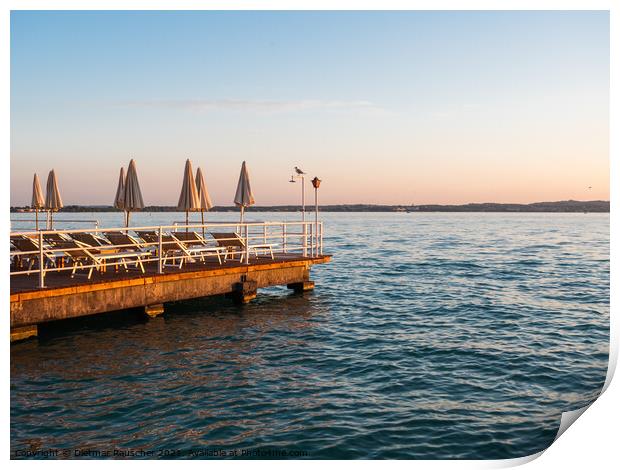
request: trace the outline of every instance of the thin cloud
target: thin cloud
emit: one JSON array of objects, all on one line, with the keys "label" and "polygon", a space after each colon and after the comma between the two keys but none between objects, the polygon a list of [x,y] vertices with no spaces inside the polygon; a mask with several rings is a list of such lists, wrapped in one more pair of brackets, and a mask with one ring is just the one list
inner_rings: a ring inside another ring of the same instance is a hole
[{"label": "thin cloud", "polygon": [[352,110],[379,111],[380,109],[371,102],[362,100],[349,101],[335,100],[239,100],[235,99],[201,100],[154,100],[128,101],[116,103],[116,106],[138,108],[151,108],[174,109],[197,111],[210,111],[215,110],[278,113],[312,110]]}]

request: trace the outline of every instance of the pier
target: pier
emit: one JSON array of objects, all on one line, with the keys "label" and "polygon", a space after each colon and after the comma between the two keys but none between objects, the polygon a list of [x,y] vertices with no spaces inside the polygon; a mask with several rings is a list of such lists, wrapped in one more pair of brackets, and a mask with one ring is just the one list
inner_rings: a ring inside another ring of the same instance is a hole
[{"label": "pier", "polygon": [[45,231],[12,233],[10,300],[11,342],[37,335],[39,325],[47,322],[139,307],[151,318],[165,313],[165,303],[224,294],[236,303],[247,303],[256,297],[258,288],[283,285],[299,293],[312,290],[314,285],[310,278],[311,266],[331,261],[331,256],[322,253],[323,227],[321,222],[259,222],[242,224],[228,223],[212,223],[203,225],[140,227],[105,229]]}]

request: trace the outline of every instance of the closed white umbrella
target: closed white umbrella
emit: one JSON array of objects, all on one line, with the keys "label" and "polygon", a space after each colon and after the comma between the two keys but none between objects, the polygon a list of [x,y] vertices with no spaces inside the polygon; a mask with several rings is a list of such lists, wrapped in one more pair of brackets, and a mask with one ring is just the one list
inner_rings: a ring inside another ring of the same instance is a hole
[{"label": "closed white umbrella", "polygon": [[201,216],[203,237],[205,233],[204,224],[204,210],[209,211],[213,206],[204,178],[203,174],[200,168],[198,168],[196,174],[196,187],[198,194],[200,205]]},{"label": "closed white umbrella", "polygon": [[240,223],[243,223],[244,211],[245,208],[255,204],[255,203],[250,184],[249,175],[245,160],[242,164],[240,175],[236,192],[234,202],[241,210],[240,219]]},{"label": "closed white umbrella", "polygon": [[36,229],[37,230],[39,229],[38,224],[38,214],[39,210],[45,208],[45,202],[42,190],[39,179],[35,172],[33,182],[33,188],[31,206],[35,211]]},{"label": "closed white umbrella", "polygon": [[[200,210],[200,202],[194,179],[192,167],[190,160],[186,160],[182,186],[177,208],[186,212],[186,225],[188,224],[188,215],[191,210]],[[186,226],[186,232],[188,230]]]},{"label": "closed white umbrella", "polygon": [[[124,169],[125,168],[121,167],[119,177],[116,194],[114,200],[113,206],[116,208],[124,211],[124,203],[125,181],[125,174]],[[126,217],[125,211],[123,216]]]},{"label": "closed white umbrella", "polygon": [[50,229],[53,229],[53,211],[56,211],[63,207],[62,199],[61,198],[55,173],[55,172],[52,168],[48,175],[46,187],[46,192],[45,209],[49,210],[50,218]]},{"label": "closed white umbrella", "polygon": [[144,208],[144,204],[139,184],[135,162],[131,159],[126,176],[123,201],[124,209],[127,213],[126,222],[126,227],[129,227],[130,212]]}]

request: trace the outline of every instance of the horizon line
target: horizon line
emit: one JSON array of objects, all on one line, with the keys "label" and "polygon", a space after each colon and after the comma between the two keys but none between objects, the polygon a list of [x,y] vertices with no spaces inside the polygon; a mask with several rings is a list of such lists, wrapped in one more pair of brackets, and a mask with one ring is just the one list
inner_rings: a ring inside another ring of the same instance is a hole
[{"label": "horizon line", "polygon": [[[587,200],[567,199],[547,201],[538,201],[529,203],[515,202],[494,202],[490,201],[482,202],[454,203],[443,203],[404,204],[368,203],[353,202],[349,203],[319,204],[319,207],[358,206],[397,207],[412,207],[435,206],[453,206],[458,207],[474,205],[519,205],[523,206],[541,204],[578,203],[610,203],[610,200],[600,199]],[[91,207],[114,208],[113,204],[65,204],[62,208],[71,207]],[[249,207],[301,207],[301,204],[256,204]],[[174,205],[167,205],[149,204],[144,207],[145,209],[150,207],[167,208],[178,208]],[[215,208],[234,208],[238,206],[232,204],[230,205],[214,205],[210,212]],[[11,205],[10,208],[30,208],[30,205]],[[313,207],[313,204],[307,204],[306,209]],[[192,212],[200,212],[200,209],[196,209]]]}]

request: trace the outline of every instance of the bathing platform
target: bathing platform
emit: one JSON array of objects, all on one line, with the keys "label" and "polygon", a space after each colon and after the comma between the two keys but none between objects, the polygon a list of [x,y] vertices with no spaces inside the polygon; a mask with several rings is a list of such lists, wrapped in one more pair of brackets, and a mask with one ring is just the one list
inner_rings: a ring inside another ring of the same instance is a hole
[{"label": "bathing platform", "polygon": [[[106,229],[12,233],[10,300],[11,342],[37,335],[39,325],[47,322],[139,307],[150,317],[163,314],[165,303],[225,294],[234,302],[247,303],[256,297],[258,288],[282,285],[300,293],[314,289],[314,283],[309,279],[312,265],[330,262],[331,256],[322,254],[322,224],[300,222],[270,223],[247,224],[225,227],[218,225],[179,227],[148,227],[125,229]],[[93,235],[91,244],[76,241],[88,239],[82,233]],[[113,234],[119,232],[128,238],[114,239]],[[94,240],[102,244],[94,247]],[[194,239],[189,233],[199,234]],[[150,240],[147,231],[154,235]]]}]

